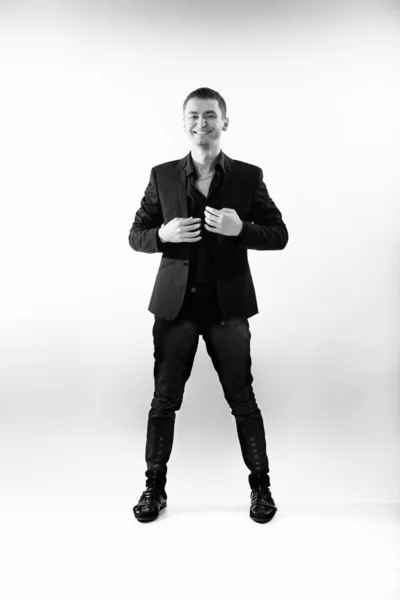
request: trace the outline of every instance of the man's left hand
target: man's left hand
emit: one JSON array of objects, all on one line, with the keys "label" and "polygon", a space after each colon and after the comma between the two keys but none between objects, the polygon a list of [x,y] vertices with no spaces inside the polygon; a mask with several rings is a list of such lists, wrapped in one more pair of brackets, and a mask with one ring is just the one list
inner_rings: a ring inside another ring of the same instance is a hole
[{"label": "man's left hand", "polygon": [[243,224],[240,218],[234,209],[228,208],[223,208],[220,210],[207,206],[206,205],[205,214],[205,222],[206,220],[205,228],[211,232],[228,236],[238,236],[242,229]]}]

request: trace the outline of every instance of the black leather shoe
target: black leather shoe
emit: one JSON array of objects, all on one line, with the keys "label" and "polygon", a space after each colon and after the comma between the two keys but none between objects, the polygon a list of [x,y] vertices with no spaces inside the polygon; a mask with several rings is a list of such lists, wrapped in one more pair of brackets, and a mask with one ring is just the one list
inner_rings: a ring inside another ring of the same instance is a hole
[{"label": "black leather shoe", "polygon": [[138,504],[133,507],[134,514],[137,520],[141,522],[149,522],[157,519],[162,509],[166,508],[167,504],[166,495],[160,489],[153,485],[147,487],[142,494],[138,502]]},{"label": "black leather shoe", "polygon": [[270,521],[274,516],[278,510],[272,497],[269,487],[266,485],[256,485],[252,488],[251,497],[250,518],[259,523],[265,523]]}]

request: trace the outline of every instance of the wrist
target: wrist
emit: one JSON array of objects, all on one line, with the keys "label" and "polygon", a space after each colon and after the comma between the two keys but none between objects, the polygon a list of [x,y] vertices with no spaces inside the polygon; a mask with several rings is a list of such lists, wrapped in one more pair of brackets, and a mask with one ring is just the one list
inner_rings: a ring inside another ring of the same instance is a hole
[{"label": "wrist", "polygon": [[161,242],[164,243],[165,243],[165,239],[163,237],[162,230],[164,227],[164,225],[160,225],[162,226],[158,229],[158,236]]}]

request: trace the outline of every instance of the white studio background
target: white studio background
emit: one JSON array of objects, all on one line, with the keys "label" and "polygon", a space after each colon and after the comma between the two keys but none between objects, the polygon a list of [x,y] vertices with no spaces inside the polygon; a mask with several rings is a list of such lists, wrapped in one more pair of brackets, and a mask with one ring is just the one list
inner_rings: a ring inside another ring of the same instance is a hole
[{"label": "white studio background", "polygon": [[[202,85],[217,88],[227,101],[231,127],[221,142],[227,155],[262,166],[267,187],[286,220],[291,240],[283,252],[248,251],[261,312],[251,320],[255,387],[272,444],[274,476],[284,473],[285,486],[301,477],[330,493],[340,477],[342,493],[362,499],[368,493],[385,500],[399,499],[397,465],[398,253],[398,122],[395,109],[400,99],[395,63],[399,57],[398,21],[386,11],[319,11],[309,14],[261,14],[241,28],[238,9],[228,16],[224,35],[218,34],[222,9],[210,30],[215,44],[201,44],[201,33],[193,41],[187,15],[168,20],[166,13],[151,28],[144,12],[19,10],[1,12],[2,135],[1,222],[2,263],[2,414],[7,431],[18,423],[47,428],[74,427],[87,420],[140,439],[152,392],[152,315],[146,311],[160,256],[137,254],[128,246],[128,233],[154,164],[186,155],[189,150],[181,119],[181,105],[188,92]],[[228,409],[202,342],[180,415],[182,434],[202,436],[207,429],[233,429]],[[215,421],[210,424],[203,408],[212,401]]]},{"label": "white studio background", "polygon": [[[61,492],[69,494],[70,507],[80,508],[94,492],[105,499],[121,488],[132,504],[144,483],[145,426],[153,390],[152,315],[146,310],[161,255],[136,254],[128,245],[128,233],[146,187],[152,165],[187,155],[190,146],[182,127],[181,106],[188,93],[200,86],[215,88],[226,98],[230,126],[220,145],[229,156],[261,166],[267,186],[289,229],[289,244],[283,252],[248,252],[261,312],[250,320],[255,394],[264,416],[274,489],[279,498],[371,502],[400,502],[398,393],[399,119],[400,14],[393,3],[256,3],[252,0],[242,5],[102,3],[4,3],[0,4],[1,202],[1,418],[3,503],[14,508],[28,502],[38,507]],[[169,468],[171,483],[192,478],[194,466],[203,485],[209,481],[221,491],[247,477],[231,415],[202,339],[177,423],[174,447]]]}]

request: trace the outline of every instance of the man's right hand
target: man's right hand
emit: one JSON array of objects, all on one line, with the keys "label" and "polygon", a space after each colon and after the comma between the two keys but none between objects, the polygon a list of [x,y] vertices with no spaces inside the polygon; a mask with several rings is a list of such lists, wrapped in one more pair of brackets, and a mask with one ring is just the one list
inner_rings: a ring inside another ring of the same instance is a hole
[{"label": "man's right hand", "polygon": [[162,242],[168,242],[177,243],[188,242],[190,243],[199,241],[201,238],[200,232],[201,218],[196,218],[192,217],[186,218],[181,218],[177,217],[169,221],[167,225],[162,225],[158,232],[158,234]]}]

